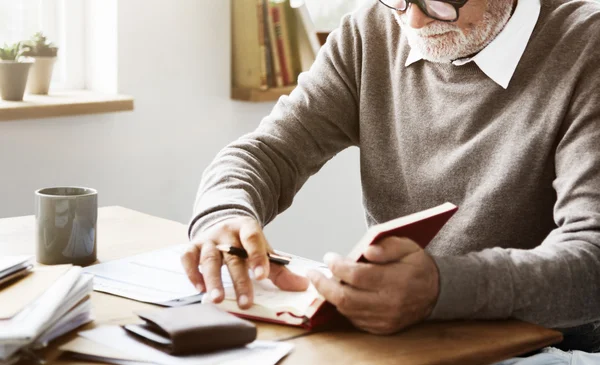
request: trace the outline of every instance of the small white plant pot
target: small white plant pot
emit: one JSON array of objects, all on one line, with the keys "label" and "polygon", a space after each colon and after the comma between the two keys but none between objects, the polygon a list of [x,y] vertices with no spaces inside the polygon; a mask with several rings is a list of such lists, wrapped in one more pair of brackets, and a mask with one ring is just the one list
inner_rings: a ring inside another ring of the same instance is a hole
[{"label": "small white plant pot", "polygon": [[22,101],[26,86],[30,69],[32,62],[21,62],[0,60],[0,95],[3,100],[12,101]]},{"label": "small white plant pot", "polygon": [[33,57],[34,61],[29,76],[27,84],[27,93],[32,94],[47,95],[49,90],[56,57]]}]

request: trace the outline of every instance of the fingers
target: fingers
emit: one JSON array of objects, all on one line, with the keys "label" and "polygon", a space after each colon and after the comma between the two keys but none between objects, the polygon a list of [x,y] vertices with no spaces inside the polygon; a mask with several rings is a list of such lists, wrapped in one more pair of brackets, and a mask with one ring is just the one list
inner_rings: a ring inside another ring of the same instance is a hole
[{"label": "fingers", "polygon": [[270,273],[269,277],[274,284],[278,287],[283,290],[290,291],[303,291],[307,290],[309,284],[309,280],[307,278],[293,273],[285,267],[277,264],[273,264],[270,269]]},{"label": "fingers", "polygon": [[[261,225],[254,219],[246,217],[232,217],[216,224],[202,234],[201,243],[195,245],[182,258],[187,275],[197,288],[205,290],[213,301],[217,303],[225,298],[221,276],[221,267],[223,262],[227,265],[237,297],[238,306],[243,309],[249,308],[253,301],[253,292],[248,267],[252,270],[254,277],[258,280],[270,277],[270,266],[267,254],[270,248],[263,233]],[[287,290],[306,290],[308,282],[305,278],[299,277],[286,270],[276,270],[273,275],[278,285]],[[228,254],[221,254],[216,248],[216,244],[221,244],[244,248],[248,255],[247,259]],[[202,268],[202,274],[197,269],[198,259]]]},{"label": "fingers", "polygon": [[[252,283],[248,271],[248,267],[246,259],[233,255],[225,253],[223,256],[224,261],[228,268],[237,297],[238,305],[241,309],[247,309],[252,305],[253,297]],[[241,245],[236,236],[232,235],[223,236],[220,242],[229,245],[239,247]]]},{"label": "fingers", "polygon": [[201,245],[197,244],[192,244],[181,257],[181,262],[185,272],[188,277],[190,281],[199,292],[205,292],[206,288],[204,280],[202,275],[199,270],[200,250]]},{"label": "fingers", "polygon": [[369,293],[352,287],[348,285],[343,285],[335,280],[326,278],[323,274],[317,271],[310,270],[307,275],[312,283],[320,294],[328,301],[334,305],[342,314],[355,313],[375,307],[376,305],[375,301],[377,297]]},{"label": "fingers", "polygon": [[324,261],[330,269],[333,275],[348,284],[356,288],[370,291],[374,291],[378,289],[384,277],[384,268],[377,265],[366,263],[358,263],[334,253],[327,253],[324,257]]},{"label": "fingers", "polygon": [[207,241],[202,246],[200,261],[206,287],[206,292],[214,303],[220,303],[224,298],[224,291],[221,276],[222,257],[221,252],[216,249],[215,243],[211,241]]},{"label": "fingers", "polygon": [[407,256],[421,251],[422,249],[418,244],[408,238],[392,237],[387,237],[369,246],[365,251],[364,256],[369,262],[381,264],[396,262],[400,261]]},{"label": "fingers", "polygon": [[241,242],[241,246],[244,247],[248,254],[248,266],[253,272],[257,280],[260,280],[269,277],[269,271],[270,267],[267,255],[268,244],[260,226],[255,220],[249,220],[240,227],[239,237]]}]

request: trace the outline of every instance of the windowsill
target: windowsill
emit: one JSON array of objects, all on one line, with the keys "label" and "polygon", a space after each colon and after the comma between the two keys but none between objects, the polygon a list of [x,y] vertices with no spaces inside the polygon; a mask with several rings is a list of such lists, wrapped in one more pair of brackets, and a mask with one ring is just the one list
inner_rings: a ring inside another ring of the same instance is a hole
[{"label": "windowsill", "polygon": [[121,111],[130,111],[134,109],[134,102],[132,97],[123,95],[111,94],[106,94],[85,90],[76,90],[74,91],[51,91],[49,95],[32,95],[26,94],[23,101],[19,102],[15,102],[0,100],[0,121],[4,121],[69,116],[104,113],[109,113]]}]

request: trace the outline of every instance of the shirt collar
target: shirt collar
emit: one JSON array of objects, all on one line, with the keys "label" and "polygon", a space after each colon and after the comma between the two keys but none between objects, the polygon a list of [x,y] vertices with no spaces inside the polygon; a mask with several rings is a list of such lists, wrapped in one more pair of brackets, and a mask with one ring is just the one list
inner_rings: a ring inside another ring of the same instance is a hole
[{"label": "shirt collar", "polygon": [[[491,79],[506,90],[529,41],[539,17],[541,7],[540,0],[519,0],[516,8],[513,14],[504,28],[495,39],[476,55],[471,58],[460,59],[452,62],[456,66],[460,66],[468,63],[472,61],[476,63],[481,70]],[[406,68],[416,62],[423,59],[421,54],[416,48],[411,48],[405,64]]]}]

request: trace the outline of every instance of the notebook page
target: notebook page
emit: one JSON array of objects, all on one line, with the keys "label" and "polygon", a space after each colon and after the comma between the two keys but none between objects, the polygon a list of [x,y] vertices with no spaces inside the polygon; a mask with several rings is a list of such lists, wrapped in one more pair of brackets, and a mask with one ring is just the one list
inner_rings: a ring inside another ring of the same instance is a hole
[{"label": "notebook page", "polygon": [[[319,295],[314,286],[310,285],[307,291],[297,292],[283,291],[276,287],[269,279],[259,281],[253,280],[254,298],[254,304],[262,306],[270,309],[275,312],[280,311],[286,311],[291,312],[297,316],[302,316],[311,304]],[[231,287],[225,288],[225,299],[236,301],[235,290]]]},{"label": "notebook page", "polygon": [[[254,298],[254,304],[262,306],[276,311],[288,311],[298,316],[303,316],[316,298],[320,297],[320,295],[312,284],[310,284],[308,290],[301,292],[284,291],[276,287],[269,278],[261,281],[253,280]],[[332,276],[330,270],[322,263],[294,256],[292,256],[292,260],[288,266],[288,269],[297,274],[305,277],[307,272],[312,269],[320,271],[328,277]],[[225,288],[225,298],[228,300],[236,300],[235,290],[232,286]],[[222,275],[224,282],[232,282],[226,266],[222,266]]]}]

